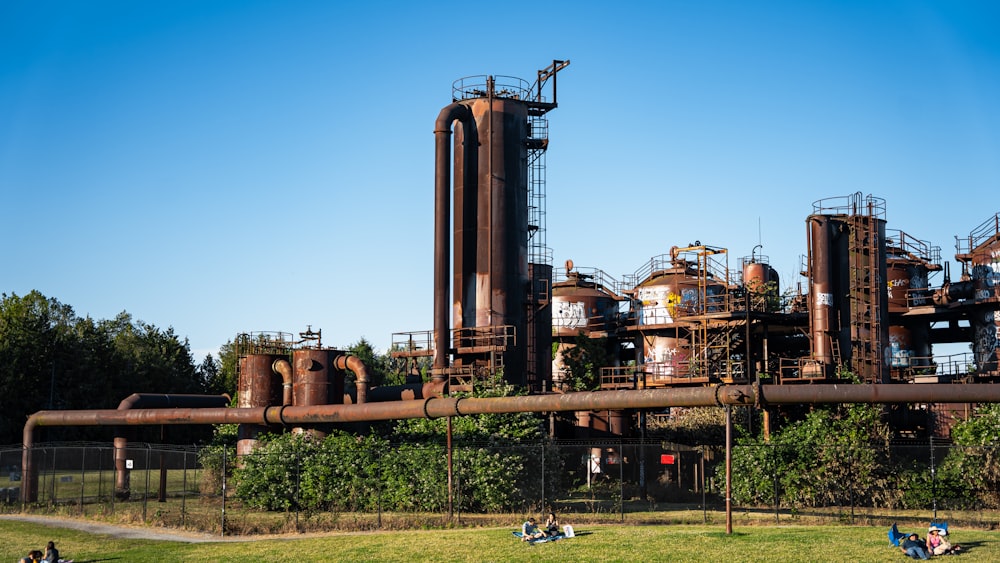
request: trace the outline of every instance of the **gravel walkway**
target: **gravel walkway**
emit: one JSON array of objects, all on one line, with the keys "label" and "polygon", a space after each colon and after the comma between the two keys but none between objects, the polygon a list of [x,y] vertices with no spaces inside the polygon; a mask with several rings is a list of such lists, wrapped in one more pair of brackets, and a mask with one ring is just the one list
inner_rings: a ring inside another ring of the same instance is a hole
[{"label": "gravel walkway", "polygon": [[102,534],[118,538],[158,540],[192,543],[240,541],[247,541],[254,538],[240,537],[226,538],[203,533],[191,532],[175,530],[105,524],[90,521],[46,516],[14,514],[0,515],[0,521],[7,520],[13,520],[36,523],[54,527],[67,528],[78,530],[93,534]]}]

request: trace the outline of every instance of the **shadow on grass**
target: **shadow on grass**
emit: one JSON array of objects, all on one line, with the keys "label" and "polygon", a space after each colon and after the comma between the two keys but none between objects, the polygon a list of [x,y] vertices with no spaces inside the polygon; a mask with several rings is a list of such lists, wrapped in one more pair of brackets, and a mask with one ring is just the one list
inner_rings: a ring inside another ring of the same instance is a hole
[{"label": "shadow on grass", "polygon": [[728,539],[745,537],[749,535],[749,534],[741,532],[735,532],[728,534],[723,531],[713,531],[704,533],[704,536],[711,538],[720,539]]}]

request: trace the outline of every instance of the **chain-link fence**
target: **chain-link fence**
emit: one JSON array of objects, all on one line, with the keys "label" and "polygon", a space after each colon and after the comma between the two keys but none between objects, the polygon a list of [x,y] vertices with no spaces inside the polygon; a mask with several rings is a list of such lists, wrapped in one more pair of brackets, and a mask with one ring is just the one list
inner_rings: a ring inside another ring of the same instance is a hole
[{"label": "chain-link fence", "polygon": [[[533,444],[455,444],[449,452],[443,443],[417,446],[410,444],[330,450],[269,450],[238,458],[232,448],[203,448],[131,443],[116,469],[114,448],[107,444],[40,444],[33,451],[37,480],[37,501],[25,504],[19,497],[26,476],[21,473],[22,450],[18,447],[0,449],[0,510],[82,515],[231,534],[334,529],[388,529],[432,525],[517,524],[524,515],[556,511],[567,521],[722,523],[726,498],[724,450],[718,446],[694,447],[660,442],[606,441],[602,442],[548,442]],[[930,443],[895,445],[884,452],[835,451],[838,462],[798,472],[785,447],[764,445],[734,447],[732,512],[737,522],[838,522],[868,524],[949,519],[974,525],[995,525],[997,490],[943,462],[956,451],[952,445]],[[975,459],[996,459],[993,447],[965,453]]]}]

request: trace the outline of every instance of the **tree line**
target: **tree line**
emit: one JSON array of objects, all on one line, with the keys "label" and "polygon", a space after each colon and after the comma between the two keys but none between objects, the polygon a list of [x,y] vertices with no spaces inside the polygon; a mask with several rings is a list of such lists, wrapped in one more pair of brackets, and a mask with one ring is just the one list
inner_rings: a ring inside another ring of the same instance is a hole
[{"label": "tree line", "polygon": [[[70,306],[35,290],[23,296],[0,294],[0,395],[3,399],[4,416],[0,418],[0,445],[20,443],[22,430],[28,415],[41,410],[114,409],[126,397],[136,392],[161,393],[228,394],[236,399],[238,350],[232,341],[222,344],[217,358],[209,354],[199,361],[193,358],[187,339],[177,335],[173,328],[162,329],[137,319],[124,310],[112,319],[102,320],[78,316]],[[368,365],[373,385],[404,383],[405,378],[403,361],[391,358],[390,353],[379,353],[369,341],[362,338],[347,349]],[[49,428],[44,430],[46,441],[93,439],[106,440],[109,431],[93,428]],[[170,430],[170,442],[189,443],[210,439],[211,429],[178,427]],[[152,441],[158,441],[159,429],[146,430]],[[354,374],[347,373],[347,386],[353,385]]]},{"label": "tree line", "polygon": [[[116,408],[122,399],[135,392],[176,393],[233,393],[233,377],[223,372],[220,362],[209,354],[199,365],[194,362],[187,340],[179,337],[172,328],[162,329],[134,318],[124,310],[112,319],[101,320],[78,316],[70,306],[36,291],[23,296],[3,294],[0,300],[0,394],[3,398],[4,416],[0,418],[0,444],[20,443],[22,429],[28,415],[41,410]],[[94,429],[52,428],[45,431],[47,440],[106,438],[107,432]]]}]

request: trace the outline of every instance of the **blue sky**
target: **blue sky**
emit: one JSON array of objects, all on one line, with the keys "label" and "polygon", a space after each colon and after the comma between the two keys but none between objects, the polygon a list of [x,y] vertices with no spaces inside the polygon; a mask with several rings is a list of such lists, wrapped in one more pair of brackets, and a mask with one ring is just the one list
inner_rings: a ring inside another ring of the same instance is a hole
[{"label": "blue sky", "polygon": [[759,243],[786,285],[796,284],[799,259],[806,252],[805,219],[816,200],[862,192],[886,199],[888,226],[937,245],[953,263],[954,241],[1000,210],[1000,4],[988,1],[766,2],[717,1],[477,3],[464,2],[8,1],[0,3],[0,261],[0,292],[22,295],[35,289],[97,319],[124,312],[188,338],[198,360],[241,332],[323,330],[325,344],[347,346],[363,336],[384,351],[392,333],[432,329],[433,123],[458,78],[489,73],[529,79],[556,58],[573,61],[559,76],[559,108],[550,114],[546,233],[557,266],[567,260],[617,276],[635,271],[652,257],[695,240],[729,249],[731,269]]}]

